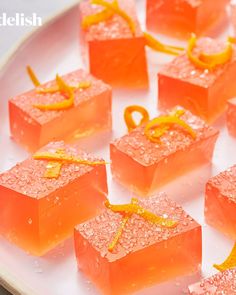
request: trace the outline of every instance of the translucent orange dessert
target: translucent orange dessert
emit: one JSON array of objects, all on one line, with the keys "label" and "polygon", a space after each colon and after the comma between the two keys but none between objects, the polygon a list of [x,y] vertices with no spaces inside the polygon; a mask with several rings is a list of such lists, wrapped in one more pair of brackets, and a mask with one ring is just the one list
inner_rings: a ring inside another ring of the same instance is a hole
[{"label": "translucent orange dessert", "polygon": [[234,240],[236,240],[236,185],[235,187],[236,179],[236,165],[227,170],[212,178],[208,182],[206,186],[205,203],[205,218],[208,224],[212,226],[225,234]]},{"label": "translucent orange dessert", "polygon": [[189,38],[190,33],[194,32],[198,35],[204,35],[215,34],[221,31],[225,26],[227,22],[227,18],[226,7],[230,0],[219,0],[215,1],[209,0],[181,0],[183,1],[175,0],[147,0],[146,20],[147,28],[150,30],[155,32],[180,38]]},{"label": "translucent orange dessert", "polygon": [[105,162],[80,150],[73,146],[65,145],[64,142],[53,142],[44,147],[31,157],[23,162],[18,164],[8,171],[0,174],[0,213],[1,217],[0,228],[0,234],[12,243],[35,255],[42,255],[62,241],[73,234],[73,229],[75,225],[94,216],[100,212],[106,199],[107,191],[106,173]]},{"label": "translucent orange dessert", "polygon": [[210,162],[213,154],[215,143],[219,133],[216,129],[207,125],[203,120],[182,108],[178,107],[161,115],[158,117],[132,130],[127,134],[120,138],[113,141],[110,146],[111,166],[113,177],[120,183],[132,191],[142,196],[150,195],[159,187],[181,175],[199,166]]},{"label": "translucent orange dessert", "polygon": [[234,0],[232,1],[231,2],[231,18],[233,26],[235,37],[236,35],[236,1]]},{"label": "translucent orange dessert", "polygon": [[225,42],[206,38],[196,40],[196,36],[193,35],[189,41],[188,49],[185,54],[180,55],[162,69],[158,75],[158,91],[159,93],[158,104],[161,109],[169,108],[178,104],[188,109],[197,115],[210,122],[215,120],[226,110],[227,100],[236,96],[236,84],[231,82],[236,75],[236,54],[235,45],[229,40]]},{"label": "translucent orange dessert", "polygon": [[236,294],[236,269],[230,269],[223,272],[218,273],[209,278],[203,279],[198,283],[189,286],[189,294],[194,295],[215,295],[219,294],[230,295]]},{"label": "translucent orange dessert", "polygon": [[201,264],[202,254],[202,247],[201,226],[188,215],[181,207],[171,200],[164,193],[160,193],[150,198],[140,200],[132,199],[130,203],[123,205],[112,205],[107,200],[106,205],[107,209],[100,215],[84,223],[77,226],[75,230],[75,248],[79,269],[101,290],[102,294],[117,295],[129,294],[138,290],[175,277],[192,273],[197,272]]},{"label": "translucent orange dessert", "polygon": [[35,85],[35,89],[10,99],[9,104],[10,127],[13,138],[20,144],[29,150],[34,151],[53,140],[68,140],[74,138],[78,138],[89,135],[102,130],[111,130],[111,98],[112,94],[111,87],[101,81],[96,79],[82,70],[78,70],[61,77],[57,76],[56,80],[41,85],[32,73],[32,79]]},{"label": "translucent orange dessert", "polygon": [[227,127],[229,132],[232,136],[236,137],[236,98],[234,98],[228,101],[227,116]]},{"label": "translucent orange dessert", "polygon": [[81,2],[79,6],[81,23],[81,34],[82,52],[89,69],[93,75],[112,85],[117,87],[140,88],[148,88],[148,78],[146,57],[145,48],[145,39],[137,18],[134,0],[94,0],[90,1],[86,0]]}]

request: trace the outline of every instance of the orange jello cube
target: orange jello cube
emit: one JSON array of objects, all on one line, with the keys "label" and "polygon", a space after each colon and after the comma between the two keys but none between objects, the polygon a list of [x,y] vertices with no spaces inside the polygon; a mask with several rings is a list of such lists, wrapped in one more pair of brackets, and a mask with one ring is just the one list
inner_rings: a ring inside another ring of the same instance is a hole
[{"label": "orange jello cube", "polygon": [[219,0],[215,1],[209,0],[160,0],[147,0],[146,24],[148,29],[155,32],[180,38],[189,38],[190,33],[194,32],[198,35],[203,35],[216,34],[225,26],[227,18],[226,10],[226,6],[229,0]]},{"label": "orange jello cube", "polygon": [[65,96],[60,92],[43,94],[38,92],[41,89],[55,87],[56,82],[52,81],[42,85],[35,89],[10,99],[9,104],[10,127],[13,138],[20,144],[29,150],[34,151],[53,140],[62,140],[87,136],[98,131],[111,129],[111,98],[112,94],[111,87],[101,81],[96,79],[82,70],[79,70],[61,77],[69,86],[76,86],[81,82],[90,82],[90,86],[85,89],[75,89],[75,99],[74,104],[70,109],[56,110],[40,110],[33,105],[38,104],[44,104],[46,105],[65,100]]},{"label": "orange jello cube", "polygon": [[[134,0],[117,0],[118,4],[121,9],[131,17],[135,25],[135,33],[132,32],[126,20],[117,14],[114,15],[109,19],[93,25],[85,29],[83,29],[81,24],[81,48],[83,55],[91,73],[95,76],[116,87],[139,88],[148,88],[148,78],[146,57],[145,48],[145,40],[139,23],[137,18]],[[105,7],[93,5],[87,0],[81,2],[79,6],[81,22],[83,22],[85,18],[103,10]],[[110,0],[106,1],[109,2],[113,2]]]},{"label": "orange jello cube", "polygon": [[236,1],[234,0],[231,2],[231,18],[234,30],[234,33],[236,37]]},{"label": "orange jello cube", "polygon": [[236,240],[236,189],[235,185],[236,181],[236,165],[227,170],[212,178],[208,182],[206,186],[205,203],[205,216],[207,223],[214,227],[225,234],[230,237],[234,240]]},{"label": "orange jello cube", "polygon": [[201,264],[202,248],[201,226],[188,215],[184,211],[181,207],[171,200],[163,193],[159,193],[158,195],[138,201],[138,205],[156,215],[176,221],[178,226],[172,228],[168,228],[158,224],[154,224],[139,215],[135,214],[131,215],[124,227],[120,237],[112,251],[107,249],[116,235],[121,225],[123,215],[119,213],[115,213],[109,209],[104,210],[102,214],[84,223],[77,226],[75,230],[75,248],[79,269],[105,294],[114,295],[129,294],[135,291],[175,277],[191,273],[197,272]]},{"label": "orange jello cube", "polygon": [[196,136],[195,140],[179,126],[174,124],[162,135],[159,142],[152,142],[144,133],[145,126],[138,127],[126,135],[112,142],[110,146],[111,159],[112,163],[111,166],[113,177],[120,183],[141,196],[149,195],[161,186],[179,176],[199,166],[211,161],[212,156],[216,140],[219,132],[214,128],[209,126],[201,119],[193,115],[187,110],[180,118],[184,121],[194,130]]},{"label": "orange jello cube", "polygon": [[[61,168],[60,175],[56,178],[45,178],[45,172],[52,166],[52,162],[43,160],[37,160],[31,157],[23,162],[18,164],[10,170],[0,175],[0,213],[1,217],[0,228],[0,234],[12,243],[35,255],[41,255],[54,247],[62,241],[73,234],[73,229],[75,225],[92,217],[99,213],[103,206],[107,193],[106,171],[105,164],[90,166],[91,165],[64,162]],[[80,150],[73,146],[64,145],[64,142],[54,142],[49,144],[41,149],[40,152],[47,151],[54,154],[59,150],[63,149],[68,156],[72,156],[82,160],[93,161],[97,161],[96,158]]]},{"label": "orange jello cube", "polygon": [[231,295],[236,294],[236,269],[234,268],[235,269],[230,269],[216,274],[209,278],[203,279],[198,283],[189,286],[189,294],[194,295],[222,295]]},{"label": "orange jello cube", "polygon": [[[216,68],[210,71],[206,69],[200,69],[190,61],[186,53],[177,57],[163,68],[158,75],[158,85],[159,99],[158,101],[159,107],[163,109],[172,107],[178,104],[188,109],[210,122],[214,121],[216,118],[224,112],[226,108],[227,100],[236,96],[236,83],[232,83],[232,81],[236,75],[236,51],[234,45],[234,51],[233,56],[230,61],[222,65],[217,66]],[[202,51],[209,54],[218,53],[225,50],[226,43],[208,38],[203,38],[198,40],[197,47],[195,50],[196,54]]]},{"label": "orange jello cube", "polygon": [[229,132],[232,136],[236,137],[236,98],[235,98],[228,101],[227,118],[227,127],[229,131]]}]

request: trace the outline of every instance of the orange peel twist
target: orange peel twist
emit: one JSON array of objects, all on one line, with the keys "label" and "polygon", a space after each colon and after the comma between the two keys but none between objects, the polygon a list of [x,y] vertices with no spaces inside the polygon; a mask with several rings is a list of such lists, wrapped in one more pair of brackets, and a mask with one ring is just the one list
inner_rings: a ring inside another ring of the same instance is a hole
[{"label": "orange peel twist", "polygon": [[220,271],[224,271],[228,269],[236,267],[236,243],[235,243],[232,250],[231,251],[229,255],[223,263],[219,265],[215,264],[213,265],[216,269]]},{"label": "orange peel twist", "polygon": [[[148,122],[149,120],[149,114],[147,110],[144,107],[136,105],[132,105],[132,106],[127,107],[124,112],[124,119],[127,126],[129,132],[134,129],[143,124]],[[139,123],[140,124],[136,124],[133,118],[133,113],[135,112],[139,113],[142,117]]]},{"label": "orange peel twist", "polygon": [[112,205],[108,200],[105,202],[105,206],[109,209],[116,213],[119,213],[123,215],[122,221],[120,226],[116,233],[116,234],[111,242],[108,247],[108,251],[112,252],[117,244],[128,221],[130,217],[134,214],[135,214],[143,218],[151,223],[159,225],[163,227],[169,228],[173,228],[177,226],[178,222],[177,221],[161,217],[147,210],[138,204],[138,199],[134,198],[133,197],[130,204],[118,205]]},{"label": "orange peel twist", "polygon": [[190,61],[197,67],[201,69],[214,70],[217,66],[222,65],[226,63],[232,59],[233,53],[232,38],[228,38],[227,45],[226,43],[226,48],[221,52],[213,54],[207,54],[203,52],[201,52],[198,56],[193,53],[194,48],[196,47],[197,39],[196,35],[192,34],[191,38],[189,39],[187,51],[187,55]]},{"label": "orange peel twist", "polygon": [[185,131],[189,134],[190,134],[192,138],[196,139],[196,134],[194,130],[183,120],[180,117],[184,114],[185,110],[178,110],[176,111],[169,114],[171,115],[161,116],[159,117],[154,119],[146,124],[144,132],[146,136],[150,141],[160,143],[160,137],[166,133],[170,128],[171,125],[177,125],[181,127]]},{"label": "orange peel twist", "polygon": [[116,0],[112,2],[108,2],[104,0],[90,0],[91,4],[96,5],[98,5],[104,7],[104,10],[95,14],[88,16],[86,16],[82,22],[82,26],[83,28],[87,28],[93,25],[107,20],[116,14],[123,18],[127,23],[132,34],[134,35],[136,30],[136,26],[135,23],[131,17],[124,11],[119,7],[117,0]]},{"label": "orange peel twist", "polygon": [[77,164],[90,165],[88,166],[103,165],[108,164],[107,162],[103,161],[91,161],[85,160],[75,157],[71,155],[67,155],[64,150],[65,149],[58,149],[55,153],[47,152],[49,151],[38,152],[33,155],[33,159],[36,160],[41,160],[48,161],[48,163],[46,167],[47,169],[44,175],[45,178],[58,178],[60,174],[61,169],[64,164],[73,164],[71,163]]},{"label": "orange peel twist", "polygon": [[185,48],[175,46],[167,45],[163,43],[162,43],[155,38],[153,36],[146,32],[143,32],[144,38],[145,38],[146,46],[150,47],[153,50],[164,53],[174,55],[178,55],[185,50],[183,49]]}]

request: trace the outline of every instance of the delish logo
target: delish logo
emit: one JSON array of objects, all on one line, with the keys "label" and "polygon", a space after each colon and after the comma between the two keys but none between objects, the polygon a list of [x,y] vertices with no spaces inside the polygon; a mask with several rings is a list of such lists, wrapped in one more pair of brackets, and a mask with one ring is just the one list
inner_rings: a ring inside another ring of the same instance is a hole
[{"label": "delish logo", "polygon": [[42,26],[42,18],[35,13],[32,13],[32,15],[28,15],[27,17],[24,13],[16,13],[12,16],[8,16],[7,13],[4,13],[0,14],[0,27],[8,27],[15,26],[22,27],[26,26],[27,27],[31,26],[33,27]]}]

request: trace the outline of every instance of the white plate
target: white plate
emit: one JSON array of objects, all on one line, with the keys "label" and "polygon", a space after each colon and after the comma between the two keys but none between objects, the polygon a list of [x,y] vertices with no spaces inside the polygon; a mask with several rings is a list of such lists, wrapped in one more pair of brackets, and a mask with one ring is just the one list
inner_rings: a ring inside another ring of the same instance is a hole
[{"label": "white plate", "polygon": [[[44,81],[54,78],[56,73],[66,73],[82,66],[79,53],[78,30],[78,8],[74,6],[51,21],[38,31],[33,34],[19,46],[17,50],[5,63],[0,73],[0,171],[4,171],[27,157],[27,153],[13,142],[9,136],[7,102],[9,97],[23,92],[32,87],[24,68],[29,64],[34,68],[40,79]],[[94,295],[99,294],[93,285],[77,270],[76,261],[73,249],[73,239],[68,240],[44,257],[38,258],[30,256],[0,237],[0,281],[9,290],[15,294],[58,295]],[[216,125],[221,129],[221,134],[216,147],[212,166],[204,167],[176,180],[163,188],[173,198],[184,207],[186,211],[196,219],[203,227],[203,276],[208,276],[217,272],[212,268],[213,263],[220,263],[228,254],[234,243],[221,234],[205,224],[203,214],[204,192],[205,184],[208,178],[236,163],[236,140],[229,137],[222,118]],[[78,142],[82,148],[102,156],[107,159],[109,158],[109,150],[108,145],[110,140],[126,133],[126,129],[123,119],[123,109],[130,104],[138,104],[146,106],[153,116],[157,113],[156,108],[156,75],[161,66],[172,58],[160,54],[148,52],[149,64],[149,70],[152,83],[150,91],[126,91],[118,90],[114,91],[113,108],[113,133],[94,136]],[[158,294],[162,295],[177,294],[183,294],[187,289],[187,285],[198,280],[201,274],[184,277],[144,290],[138,293],[145,295]],[[109,197],[114,201],[126,201],[132,194],[113,182],[109,171]],[[140,16],[144,24],[144,0],[139,0],[137,3]],[[177,43],[177,41],[162,38],[162,40]]]}]

